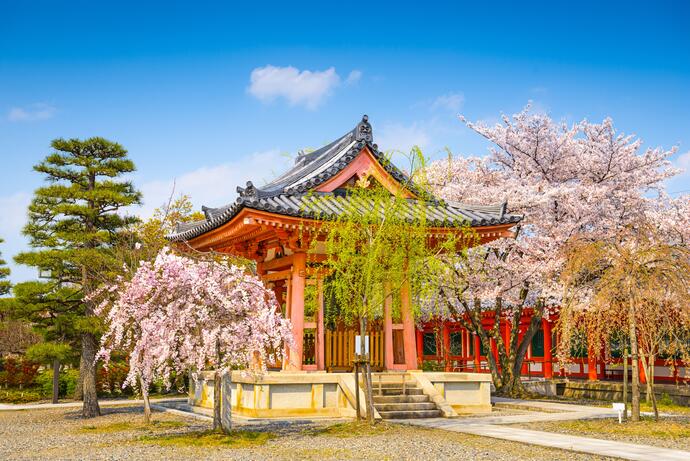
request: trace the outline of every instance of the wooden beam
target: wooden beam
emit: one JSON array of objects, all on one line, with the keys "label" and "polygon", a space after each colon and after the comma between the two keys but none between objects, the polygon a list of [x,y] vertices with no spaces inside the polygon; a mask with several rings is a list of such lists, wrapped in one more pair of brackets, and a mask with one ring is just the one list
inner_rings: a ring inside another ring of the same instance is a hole
[{"label": "wooden beam", "polygon": [[273,259],[269,261],[264,262],[264,267],[263,265],[264,270],[275,270],[291,266],[293,263],[294,255],[285,256],[280,258]]},{"label": "wooden beam", "polygon": [[265,282],[268,282],[280,280],[285,280],[290,278],[292,274],[292,269],[288,269],[281,271],[272,273],[264,275],[261,279]]}]

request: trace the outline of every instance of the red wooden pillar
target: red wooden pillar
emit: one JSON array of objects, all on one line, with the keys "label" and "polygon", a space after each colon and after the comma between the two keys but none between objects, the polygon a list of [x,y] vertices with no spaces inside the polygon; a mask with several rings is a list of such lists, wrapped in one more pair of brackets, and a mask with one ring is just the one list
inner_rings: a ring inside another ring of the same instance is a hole
[{"label": "red wooden pillar", "polygon": [[597,366],[597,362],[594,350],[591,346],[588,349],[587,361],[588,365],[588,381],[598,381]]},{"label": "red wooden pillar", "polygon": [[480,372],[481,359],[480,356],[481,352],[481,348],[480,339],[478,335],[473,335],[473,339],[474,343],[473,342],[474,354],[474,364],[475,372]]},{"label": "red wooden pillar", "polygon": [[[409,282],[405,282],[401,288],[401,318],[403,326],[403,336],[406,370],[413,370],[418,368],[418,363],[417,356],[415,353],[415,325],[412,313]],[[417,344],[417,348],[419,348],[419,344]]]},{"label": "red wooden pillar", "polygon": [[291,285],[290,296],[291,300],[290,307],[290,317],[294,342],[293,346],[289,349],[289,368],[295,370],[302,370],[303,348],[304,310],[304,295],[306,280],[306,253],[300,252],[293,255],[293,271],[291,279]]},{"label": "red wooden pillar", "polygon": [[318,302],[317,325],[317,334],[316,357],[317,370],[325,370],[325,336],[324,313],[323,281],[320,277],[317,282],[318,292]]},{"label": "red wooden pillar", "polygon": [[[529,359],[530,349],[528,348],[527,352],[523,361],[521,368],[521,375],[529,375],[529,364],[527,360]],[[518,344],[523,340],[524,336],[524,332],[520,333],[519,331],[518,336]]]},{"label": "red wooden pillar", "polygon": [[505,323],[504,321],[503,334],[503,339],[505,347],[506,353],[509,354],[510,352],[510,344],[511,328],[510,323],[506,321]]},{"label": "red wooden pillar", "polygon": [[423,334],[424,334],[422,330],[416,330],[416,353],[417,359],[419,363],[423,363]]},{"label": "red wooden pillar", "polygon": [[491,353],[492,353],[497,364],[499,363],[498,354],[498,350],[496,342],[494,338],[490,338],[490,345]]},{"label": "red wooden pillar", "polygon": [[638,360],[639,380],[640,384],[646,384],[647,382],[647,378],[644,369],[642,359]]},{"label": "red wooden pillar", "polygon": [[444,321],[443,332],[443,344],[444,352],[443,356],[446,358],[445,367],[445,371],[447,372],[451,371],[450,359],[449,354],[450,356],[450,329],[448,323]]},{"label": "red wooden pillar", "polygon": [[542,323],[544,342],[544,355],[543,370],[545,379],[552,379],[553,377],[552,336],[551,325],[547,319],[542,319]]},{"label": "red wooden pillar", "polygon": [[387,295],[384,301],[384,362],[386,371],[394,369],[393,333],[392,322],[392,296],[390,293],[390,283],[386,283],[384,288],[386,291]]}]

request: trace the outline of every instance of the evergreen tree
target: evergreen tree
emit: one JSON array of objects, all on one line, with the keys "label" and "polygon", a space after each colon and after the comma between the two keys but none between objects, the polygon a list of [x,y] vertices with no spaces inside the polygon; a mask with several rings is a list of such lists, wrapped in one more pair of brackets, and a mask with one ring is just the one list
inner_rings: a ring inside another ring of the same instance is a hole
[{"label": "evergreen tree", "polygon": [[94,313],[94,302],[89,297],[101,283],[109,280],[117,270],[112,248],[117,241],[119,232],[136,220],[117,213],[121,208],[140,203],[140,195],[130,182],[116,178],[135,170],[133,162],[127,158],[127,151],[120,145],[98,137],[83,139],[55,139],[51,145],[55,150],[33,169],[44,175],[48,184],[36,190],[29,208],[29,221],[23,230],[34,250],[17,255],[15,259],[18,263],[34,266],[56,286],[78,288],[81,301],[82,317],[79,323],[82,350],[80,372],[84,417],[93,417],[100,414],[96,391],[95,355],[98,347],[98,320]]},{"label": "evergreen tree", "polygon": [[[59,371],[62,364],[73,362],[76,357],[72,352],[80,346],[82,321],[84,314],[84,305],[82,301],[81,291],[79,287],[66,284],[60,284],[50,281],[30,281],[16,284],[13,288],[14,298],[5,311],[11,318],[24,321],[33,327],[33,331],[39,334],[44,341],[32,347],[31,355],[27,352],[32,361],[51,365],[53,369],[53,380],[54,384],[58,382]],[[57,403],[58,396],[56,386],[54,386],[53,403]]]},{"label": "evergreen tree", "polygon": [[[0,296],[6,295],[10,290],[11,286],[9,280],[6,279],[10,274],[10,269],[6,266],[6,262],[2,258],[2,254],[0,251]],[[5,241],[0,237],[0,243],[3,243]]]}]

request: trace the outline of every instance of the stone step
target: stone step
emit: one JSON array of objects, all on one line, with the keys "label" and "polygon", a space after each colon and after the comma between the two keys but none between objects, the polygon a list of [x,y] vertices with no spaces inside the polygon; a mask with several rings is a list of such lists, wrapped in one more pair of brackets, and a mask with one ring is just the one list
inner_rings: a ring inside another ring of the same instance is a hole
[{"label": "stone step", "polygon": [[374,394],[373,398],[374,404],[379,403],[383,404],[392,403],[418,403],[429,402],[429,396],[423,394],[419,395],[383,395],[381,396]]},{"label": "stone step", "polygon": [[423,391],[419,388],[407,387],[406,386],[404,394],[402,387],[396,388],[382,388],[380,394],[377,388],[372,389],[374,396],[382,395],[386,396],[391,395],[423,395]]},{"label": "stone step", "polygon": [[436,405],[432,402],[416,402],[412,403],[375,403],[374,405],[378,412],[404,411],[434,410],[437,409]]},{"label": "stone step", "polygon": [[428,418],[432,418],[441,417],[442,415],[441,410],[415,410],[411,411],[379,411],[380,416],[384,419],[407,419]]},{"label": "stone step", "polygon": [[[402,388],[402,383],[399,381],[395,382],[382,382],[380,385],[383,388]],[[415,382],[408,382],[405,387],[417,387]],[[378,389],[379,383],[375,381],[372,384],[374,389]]]}]

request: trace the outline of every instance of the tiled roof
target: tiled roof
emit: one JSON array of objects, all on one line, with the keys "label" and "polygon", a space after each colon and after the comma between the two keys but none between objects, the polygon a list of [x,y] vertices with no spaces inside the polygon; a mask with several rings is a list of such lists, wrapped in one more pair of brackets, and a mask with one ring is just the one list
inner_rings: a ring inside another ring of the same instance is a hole
[{"label": "tiled roof", "polygon": [[[178,224],[175,232],[166,237],[172,241],[182,241],[194,238],[227,223],[244,208],[270,212],[282,215],[315,219],[324,219],[343,212],[350,197],[327,193],[314,193],[313,189],[338,174],[367,146],[384,169],[394,178],[418,196],[423,195],[405,174],[389,162],[373,142],[373,133],[365,115],[362,120],[354,129],[335,141],[313,152],[306,154],[300,153],[293,168],[259,189],[250,182],[243,188],[238,187],[239,196],[234,203],[218,208],[201,207],[207,218],[201,221]],[[435,200],[427,202],[427,215],[431,225],[442,227],[456,226],[468,222],[472,227],[514,223],[520,222],[521,217],[505,214],[505,204],[486,206],[467,205]],[[329,197],[333,200],[312,200],[315,194]],[[409,198],[410,208],[416,201]]]}]

